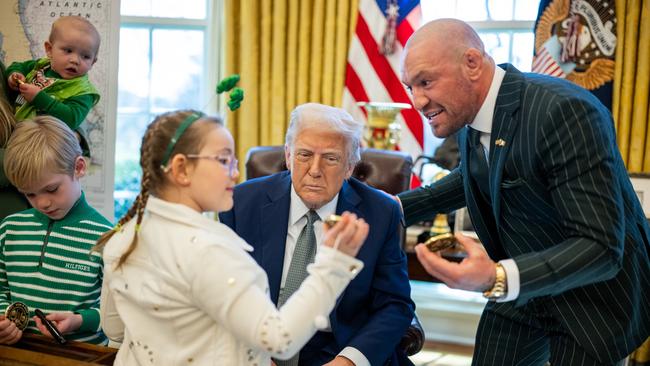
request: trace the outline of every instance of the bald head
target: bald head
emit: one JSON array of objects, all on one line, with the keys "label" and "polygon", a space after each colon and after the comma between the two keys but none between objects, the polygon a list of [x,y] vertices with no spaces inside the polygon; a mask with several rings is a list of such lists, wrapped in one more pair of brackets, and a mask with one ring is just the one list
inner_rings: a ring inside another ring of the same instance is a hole
[{"label": "bald head", "polygon": [[402,80],[405,86],[411,90],[413,104],[429,121],[435,135],[439,137],[447,137],[465,125],[473,121],[488,92],[493,78],[495,65],[491,57],[485,53],[484,46],[478,35],[467,23],[454,19],[439,19],[426,24],[416,31],[408,41],[403,52],[402,65]]},{"label": "bald head", "polygon": [[406,45],[406,49],[422,46],[432,47],[437,50],[442,51],[450,56],[458,56],[470,48],[476,49],[482,53],[485,53],[483,42],[473,28],[466,23],[456,19],[445,18],[432,21],[427,23],[417,30],[409,39]]}]

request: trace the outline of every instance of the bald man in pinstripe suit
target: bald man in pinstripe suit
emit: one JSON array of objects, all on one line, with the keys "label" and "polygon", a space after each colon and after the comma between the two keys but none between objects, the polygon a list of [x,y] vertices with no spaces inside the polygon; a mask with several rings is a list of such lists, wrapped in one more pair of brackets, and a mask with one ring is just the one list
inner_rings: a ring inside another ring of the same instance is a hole
[{"label": "bald man in pinstripe suit", "polygon": [[617,148],[613,122],[609,111],[591,94],[565,80],[520,72],[511,65],[495,65],[475,31],[463,21],[444,19],[429,23],[414,33],[404,49],[402,80],[411,91],[414,104],[428,120],[436,137],[445,137],[459,130],[460,166],[443,179],[431,185],[399,194],[406,225],[466,206],[483,246],[468,237],[456,236],[469,255],[462,263],[452,263],[418,245],[415,252],[428,272],[454,288],[483,292],[489,300],[479,323],[473,365],[542,365],[549,360],[552,365],[617,365],[650,334],[650,263],[648,258],[650,230]]}]

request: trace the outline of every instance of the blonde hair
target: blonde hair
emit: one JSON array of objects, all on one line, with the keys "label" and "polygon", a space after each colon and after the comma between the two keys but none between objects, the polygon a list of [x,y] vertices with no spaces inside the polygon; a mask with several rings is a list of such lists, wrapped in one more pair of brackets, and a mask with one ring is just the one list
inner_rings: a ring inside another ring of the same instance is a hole
[{"label": "blonde hair", "polygon": [[76,28],[86,33],[90,33],[96,42],[94,52],[96,57],[99,50],[101,39],[100,35],[95,26],[87,19],[80,16],[61,16],[52,23],[49,39],[49,43],[54,43],[60,32],[62,32],[65,28],[70,27]]},{"label": "blonde hair", "polygon": [[14,131],[8,141],[4,157],[4,168],[7,179],[16,187],[20,189],[28,187],[35,182],[39,181],[44,174],[48,173],[74,175],[76,159],[83,154],[75,133],[64,123],[55,117],[44,115],[37,116],[30,120],[25,120],[17,124]]},{"label": "blonde hair", "polygon": [[[139,228],[142,221],[144,210],[149,197],[150,193],[157,194],[167,183],[163,162],[166,150],[180,125],[190,115],[198,112],[191,110],[183,110],[165,113],[157,117],[149,124],[143,138],[140,151],[140,165],[142,170],[141,189],[133,204],[126,213],[118,222],[115,229],[107,232],[99,238],[93,250],[101,250],[108,240],[125,224],[136,216],[136,226],[135,233],[130,245],[118,260],[116,268],[120,268],[137,246]],[[223,127],[223,121],[217,117],[203,116],[190,125],[178,139],[169,157],[169,163],[176,154],[198,154],[205,144],[206,130],[215,124]]]}]

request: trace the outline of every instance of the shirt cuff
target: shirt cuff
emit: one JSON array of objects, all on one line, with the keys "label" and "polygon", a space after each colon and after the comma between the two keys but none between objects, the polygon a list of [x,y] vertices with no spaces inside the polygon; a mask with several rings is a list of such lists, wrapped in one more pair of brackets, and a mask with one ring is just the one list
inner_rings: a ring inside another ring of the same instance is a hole
[{"label": "shirt cuff", "polygon": [[371,366],[367,358],[360,351],[353,347],[348,346],[343,349],[338,355],[347,358],[354,363],[355,366]]},{"label": "shirt cuff", "polygon": [[500,260],[499,262],[503,267],[506,274],[507,288],[507,293],[505,297],[496,301],[498,302],[506,302],[514,300],[518,297],[520,289],[520,284],[519,271],[516,262],[512,259]]}]

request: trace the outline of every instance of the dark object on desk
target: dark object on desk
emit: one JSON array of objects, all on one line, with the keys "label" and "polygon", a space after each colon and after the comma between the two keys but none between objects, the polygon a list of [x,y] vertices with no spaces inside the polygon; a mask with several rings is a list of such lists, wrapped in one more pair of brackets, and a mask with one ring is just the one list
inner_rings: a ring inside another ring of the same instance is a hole
[{"label": "dark object on desk", "polygon": [[51,339],[42,335],[28,334],[24,334],[21,340],[17,343],[11,346],[5,345],[0,345],[0,365],[31,366],[37,365],[58,366],[81,366],[104,365],[113,365],[117,351],[117,349],[85,343],[72,341],[63,346],[56,343]]},{"label": "dark object on desk", "polygon": [[53,323],[47,319],[44,313],[39,309],[35,309],[35,313],[37,317],[41,320],[54,339],[60,344],[64,344],[67,342],[66,340],[59,331]]}]

